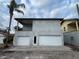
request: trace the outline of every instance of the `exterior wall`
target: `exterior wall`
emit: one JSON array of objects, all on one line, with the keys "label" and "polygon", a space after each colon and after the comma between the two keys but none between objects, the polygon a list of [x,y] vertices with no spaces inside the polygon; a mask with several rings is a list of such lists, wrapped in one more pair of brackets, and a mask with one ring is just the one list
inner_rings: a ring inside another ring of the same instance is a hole
[{"label": "exterior wall", "polygon": [[41,34],[48,35],[62,35],[60,24],[60,21],[56,21],[55,19],[55,21],[49,20],[41,20],[43,21],[37,20],[38,21],[34,20],[33,23],[33,31],[36,35],[37,34],[41,35],[39,34],[43,35]]},{"label": "exterior wall", "polygon": [[[42,40],[39,40],[39,45],[46,45],[48,43],[48,45],[56,46],[57,44],[56,42],[57,42],[57,40],[60,41],[58,42],[58,46],[61,46],[64,45],[64,41],[63,41],[63,35],[61,30],[61,27],[60,27],[60,21],[57,20],[53,20],[53,21],[52,20],[46,20],[46,21],[45,20],[42,20],[42,21],[38,20],[37,21],[35,20],[33,21],[33,32],[34,32],[34,35],[38,37],[38,39],[40,39],[40,37],[43,37],[43,39]],[[52,41],[52,44],[48,42],[47,41],[50,41],[50,40]],[[44,43],[47,42],[46,44],[43,44],[41,42],[44,42]],[[60,38],[56,40],[56,36],[57,38]],[[49,37],[50,37],[49,40],[47,39]],[[44,39],[46,39],[45,41]],[[55,42],[54,44],[53,42]],[[46,37],[47,37],[47,38]],[[47,41],[46,40],[47,40]]]},{"label": "exterior wall", "polygon": [[79,46],[79,32],[77,31],[73,32],[70,32],[64,33],[64,39],[65,43],[71,44],[74,45]]}]

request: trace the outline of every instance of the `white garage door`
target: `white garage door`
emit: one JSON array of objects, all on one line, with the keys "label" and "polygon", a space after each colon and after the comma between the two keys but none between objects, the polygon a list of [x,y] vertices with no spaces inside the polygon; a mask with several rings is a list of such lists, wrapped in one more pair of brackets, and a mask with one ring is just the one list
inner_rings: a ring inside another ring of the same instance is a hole
[{"label": "white garage door", "polygon": [[61,37],[62,36],[40,36],[39,39],[39,45],[44,46],[62,46],[63,45],[63,41]]},{"label": "white garage door", "polygon": [[19,37],[15,40],[17,40],[16,44],[19,46],[29,46],[30,44],[30,37]]}]

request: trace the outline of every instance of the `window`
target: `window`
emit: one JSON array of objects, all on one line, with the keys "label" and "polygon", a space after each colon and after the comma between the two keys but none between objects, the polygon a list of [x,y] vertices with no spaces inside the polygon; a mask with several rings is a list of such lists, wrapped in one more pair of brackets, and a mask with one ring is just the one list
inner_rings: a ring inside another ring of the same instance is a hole
[{"label": "window", "polygon": [[36,44],[36,36],[34,36],[34,44]]},{"label": "window", "polygon": [[28,21],[28,19],[25,23],[24,25],[23,23],[23,30],[26,31],[32,31],[33,21]]},{"label": "window", "polygon": [[72,42],[74,39],[74,37],[72,36],[70,38]]}]

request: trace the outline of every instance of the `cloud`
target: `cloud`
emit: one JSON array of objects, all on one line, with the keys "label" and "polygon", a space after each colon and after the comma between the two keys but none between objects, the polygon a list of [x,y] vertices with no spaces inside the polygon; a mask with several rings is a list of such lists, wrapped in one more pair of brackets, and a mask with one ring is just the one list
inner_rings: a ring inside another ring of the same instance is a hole
[{"label": "cloud", "polygon": [[[21,13],[14,12],[14,18],[17,17],[19,17],[30,18],[28,17],[33,18],[62,18],[60,17],[65,18],[74,18],[78,17],[76,8],[75,4],[78,3],[79,3],[79,0],[17,0],[18,5],[20,3],[24,3],[26,5],[26,9],[21,9],[21,8],[19,9],[23,10],[25,15],[19,14]],[[1,20],[0,24],[4,26],[5,27],[7,27],[9,22],[9,15],[8,11],[9,11],[6,5],[9,4],[10,0],[0,0],[1,4],[0,9],[0,22]],[[13,28],[16,24],[16,22],[13,18],[12,23],[12,30]],[[22,26],[21,23],[20,26]]]},{"label": "cloud", "polygon": [[51,2],[49,1],[53,1],[51,0],[29,0],[32,5],[36,7],[40,7],[45,6]]},{"label": "cloud", "polygon": [[74,15],[70,14],[68,16],[63,19],[75,18],[79,18],[77,15],[73,14]]},{"label": "cloud", "polygon": [[[52,17],[55,18],[53,17],[57,18],[58,16],[58,18],[62,18],[62,16],[65,16],[61,14],[63,13],[64,14],[63,12],[65,11],[66,13],[66,10],[63,10],[67,8],[67,6],[64,6],[60,8],[57,8],[51,11],[50,14],[51,19]],[[59,17],[59,16],[60,16],[60,17]]]},{"label": "cloud", "polygon": [[[56,1],[55,0],[30,0],[30,2],[31,4],[28,3],[28,4],[26,3],[27,9],[25,11],[24,19],[25,17],[32,17],[33,18],[34,17],[34,18],[65,18],[65,17],[68,17],[68,15],[72,14],[73,17],[73,13],[76,18],[77,16],[75,16],[75,15],[77,15],[76,6],[75,5],[76,3],[78,3],[77,1],[74,1],[74,0],[56,0]],[[24,4],[26,0],[21,0],[24,1]],[[50,3],[49,5],[48,3]],[[39,7],[41,7],[40,9]],[[51,4],[52,1],[52,4]],[[28,8],[28,7],[30,7]],[[29,4],[29,5],[28,5]],[[45,6],[44,5],[45,5]],[[44,7],[43,7],[44,6]]]},{"label": "cloud", "polygon": [[[52,10],[50,14],[51,17],[62,18],[68,17],[69,15],[73,15],[72,16],[73,19],[75,16],[75,18],[78,17],[77,14],[76,4],[72,4],[68,6],[63,6],[63,7]],[[73,16],[74,14],[74,17]]]}]

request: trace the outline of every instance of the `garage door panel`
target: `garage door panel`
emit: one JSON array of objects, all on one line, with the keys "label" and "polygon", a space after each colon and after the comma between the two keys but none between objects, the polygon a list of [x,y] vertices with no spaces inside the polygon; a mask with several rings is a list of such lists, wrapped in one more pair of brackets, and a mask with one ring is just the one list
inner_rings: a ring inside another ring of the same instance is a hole
[{"label": "garage door panel", "polygon": [[45,45],[43,46],[49,45],[56,46],[63,45],[63,42],[61,36],[40,36],[39,39],[39,45]]},{"label": "garage door panel", "polygon": [[26,46],[30,45],[30,37],[18,37],[17,40],[17,45],[20,46]]}]

